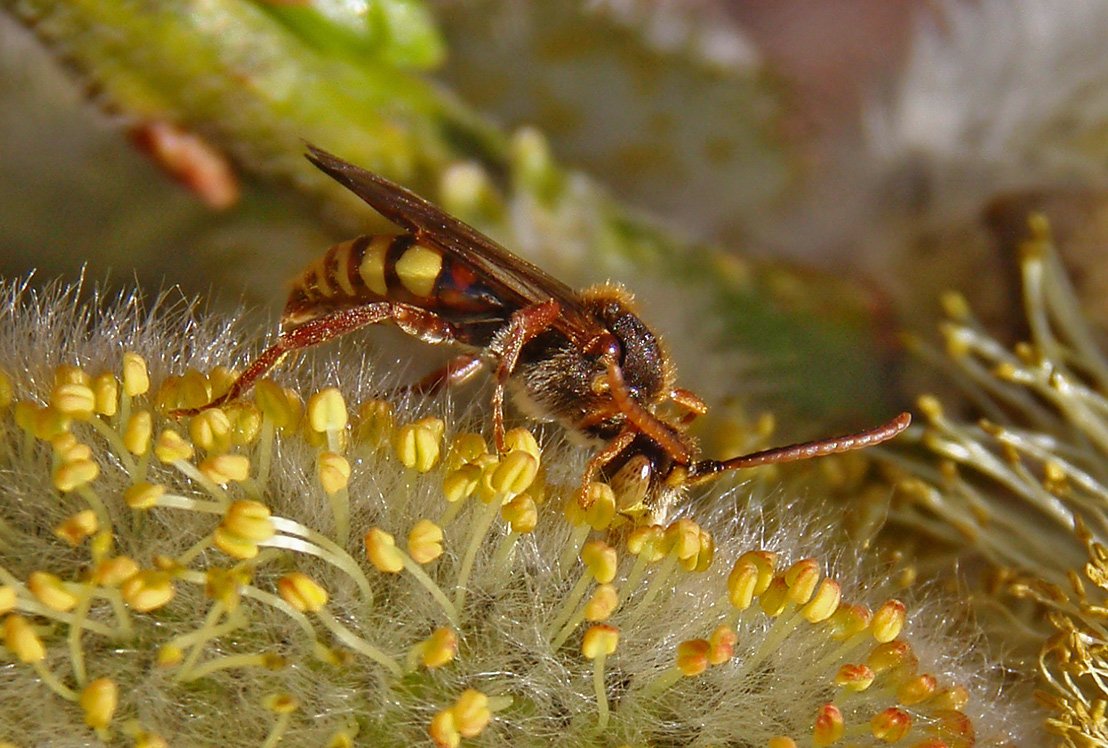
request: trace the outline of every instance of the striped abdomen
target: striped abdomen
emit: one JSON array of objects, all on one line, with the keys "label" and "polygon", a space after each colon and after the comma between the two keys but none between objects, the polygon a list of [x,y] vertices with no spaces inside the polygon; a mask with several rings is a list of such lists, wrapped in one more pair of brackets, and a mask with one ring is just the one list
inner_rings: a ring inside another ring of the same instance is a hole
[{"label": "striped abdomen", "polygon": [[473,344],[484,345],[484,328],[494,329],[510,315],[511,311],[465,262],[432,246],[418,242],[413,234],[362,236],[335,245],[294,280],[282,320],[282,329],[289,330],[332,311],[383,301],[402,303],[426,309],[458,325],[475,325]]}]

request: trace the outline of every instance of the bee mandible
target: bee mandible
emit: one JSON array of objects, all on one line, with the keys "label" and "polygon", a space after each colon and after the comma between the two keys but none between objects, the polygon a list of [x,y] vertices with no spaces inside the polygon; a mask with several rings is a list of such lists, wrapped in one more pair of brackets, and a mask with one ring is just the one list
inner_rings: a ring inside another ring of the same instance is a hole
[{"label": "bee mandible", "polygon": [[577,498],[585,503],[588,486],[598,478],[612,485],[621,509],[641,508],[658,517],[689,487],[731,470],[821,456],[866,447],[892,438],[909,426],[910,414],[904,413],[876,428],[844,436],[780,447],[725,460],[700,459],[697,444],[687,432],[688,424],[708,410],[704,400],[677,385],[674,367],[661,340],[634,311],[631,295],[617,285],[603,284],[576,291],[405,188],[309,145],[307,159],[405,232],[398,235],[362,236],[333,246],[295,280],[281,319],[279,338],[243,371],[226,393],[201,408],[176,412],[187,416],[238,398],[290,352],[320,344],[367,326],[386,322],[429,344],[453,344],[464,351],[414,386],[425,393],[468,380],[486,366],[493,370],[492,415],[494,443],[500,452],[506,450],[504,404],[508,393],[523,413],[539,421],[557,421],[575,440],[598,448],[584,469]]}]

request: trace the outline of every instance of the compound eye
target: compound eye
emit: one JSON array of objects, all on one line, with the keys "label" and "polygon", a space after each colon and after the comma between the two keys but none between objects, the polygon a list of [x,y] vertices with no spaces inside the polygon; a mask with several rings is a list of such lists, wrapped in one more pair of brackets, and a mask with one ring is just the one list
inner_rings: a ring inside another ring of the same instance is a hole
[{"label": "compound eye", "polygon": [[620,511],[626,511],[643,505],[650,492],[653,469],[649,459],[644,455],[639,454],[629,459],[610,479],[609,484],[615,495],[617,506]]}]

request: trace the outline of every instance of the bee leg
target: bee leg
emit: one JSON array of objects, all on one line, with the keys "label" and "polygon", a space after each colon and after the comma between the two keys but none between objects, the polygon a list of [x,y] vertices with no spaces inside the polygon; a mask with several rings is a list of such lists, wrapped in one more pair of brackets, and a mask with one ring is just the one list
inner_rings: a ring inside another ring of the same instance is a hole
[{"label": "bee leg", "polygon": [[285,357],[289,353],[325,342],[365,326],[392,320],[403,328],[418,325],[428,333],[433,332],[446,340],[453,339],[452,326],[437,316],[420,309],[388,302],[379,302],[333,312],[306,322],[292,329],[283,331],[275,344],[261,353],[234,382],[226,393],[200,408],[183,409],[171,411],[171,417],[182,417],[193,416],[204,410],[222,405],[238,398]]},{"label": "bee leg", "polygon": [[686,413],[679,419],[679,425],[683,427],[687,426],[693,422],[698,416],[706,414],[708,410],[707,404],[697,395],[693,391],[678,387],[674,387],[669,394],[669,399],[679,406],[685,409]]},{"label": "bee leg", "polygon": [[480,356],[475,354],[462,354],[450,360],[445,366],[428,374],[413,384],[398,388],[398,392],[410,392],[425,395],[431,395],[436,394],[445,388],[459,385],[467,381],[480,371],[484,363]]},{"label": "bee leg", "polygon": [[544,302],[521,308],[512,314],[505,329],[499,363],[496,372],[496,381],[492,397],[494,438],[498,453],[506,451],[503,406],[506,384],[517,364],[522,350],[526,343],[548,329],[558,317],[561,308],[557,301],[551,299]]},{"label": "bee leg", "polygon": [[625,428],[618,434],[590,459],[585,468],[577,497],[579,506],[583,509],[587,509],[591,503],[588,499],[588,487],[594,480],[598,472],[628,446],[631,444],[638,432],[633,428]]}]

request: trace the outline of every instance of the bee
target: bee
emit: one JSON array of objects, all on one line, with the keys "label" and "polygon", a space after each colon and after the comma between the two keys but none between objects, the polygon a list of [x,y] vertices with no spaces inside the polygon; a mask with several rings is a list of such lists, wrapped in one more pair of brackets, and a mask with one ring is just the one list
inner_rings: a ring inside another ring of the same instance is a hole
[{"label": "bee", "polygon": [[177,412],[184,417],[238,398],[290,352],[319,344],[373,324],[389,323],[428,344],[451,344],[463,350],[444,367],[419,381],[413,389],[427,393],[466,381],[487,366],[493,371],[492,426],[497,451],[505,451],[505,399],[508,394],[523,413],[536,420],[557,422],[577,441],[597,448],[584,469],[577,498],[584,503],[589,485],[597,479],[611,484],[621,510],[643,510],[658,518],[688,488],[732,470],[828,455],[873,445],[894,437],[909,425],[907,412],[878,427],[849,435],[780,447],[725,460],[701,459],[696,442],[686,431],[691,421],[708,411],[703,399],[676,384],[676,372],[662,341],[635,312],[631,296],[616,284],[601,284],[577,291],[406,189],[309,144],[307,159],[405,232],[398,235],[362,236],[333,246],[295,280],[282,316],[279,338],[244,370],[225,394],[201,408]]}]

